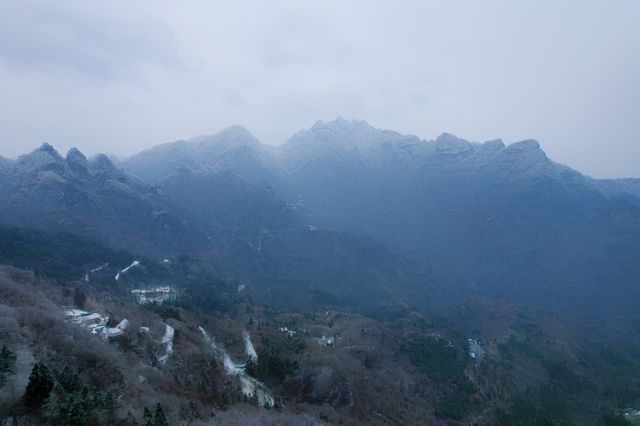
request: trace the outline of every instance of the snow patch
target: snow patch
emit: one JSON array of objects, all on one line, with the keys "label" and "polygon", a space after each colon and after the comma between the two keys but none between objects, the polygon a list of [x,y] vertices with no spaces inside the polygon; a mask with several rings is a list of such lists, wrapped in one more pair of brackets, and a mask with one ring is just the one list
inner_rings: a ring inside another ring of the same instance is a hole
[{"label": "snow patch", "polygon": [[244,330],[243,335],[245,346],[245,350],[247,354],[252,361],[257,361],[258,358],[257,353],[255,349],[251,340],[250,334],[246,331],[245,332]]},{"label": "snow patch", "polygon": [[108,263],[106,263],[103,265],[98,267],[91,270],[90,269],[90,273],[95,273],[103,269],[107,266],[108,266]]},{"label": "snow patch", "polygon": [[98,272],[108,266],[108,262],[104,264],[91,270],[85,274],[84,281],[88,283],[90,280],[91,275],[97,272]]},{"label": "snow patch", "polygon": [[[258,402],[261,407],[267,406],[274,407],[274,399],[268,388],[262,383],[246,373],[244,364],[238,364],[233,362],[227,352],[218,345],[212,337],[199,325],[199,329],[203,335],[205,342],[210,345],[216,359],[223,364],[226,373],[230,376],[238,376],[240,380],[242,394],[249,398],[257,397]],[[245,331],[245,348],[251,358],[251,354],[246,342],[249,342],[252,351],[255,353],[249,334]]]},{"label": "snow patch", "polygon": [[118,281],[121,275],[122,274],[126,273],[131,269],[140,265],[140,261],[136,260],[134,261],[133,261],[131,265],[130,265],[118,272],[115,276],[115,280]]},{"label": "snow patch", "polygon": [[101,332],[102,336],[106,339],[116,337],[122,335],[127,330],[129,326],[129,321],[126,319],[124,319],[115,327],[110,328],[108,327],[103,328]]},{"label": "snow patch", "polygon": [[161,342],[165,347],[165,354],[158,359],[161,364],[165,364],[171,356],[173,352],[173,344],[175,332],[174,328],[167,324],[166,325],[165,333]]}]

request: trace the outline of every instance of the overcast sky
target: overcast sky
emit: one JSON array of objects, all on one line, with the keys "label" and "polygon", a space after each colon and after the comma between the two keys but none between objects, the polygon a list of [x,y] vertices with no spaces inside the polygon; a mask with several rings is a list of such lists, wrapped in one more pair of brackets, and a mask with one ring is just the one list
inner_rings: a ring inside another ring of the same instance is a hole
[{"label": "overcast sky", "polygon": [[550,157],[595,177],[640,176],[640,1],[350,1],[85,1],[0,1],[0,155],[14,157],[48,141],[64,154],[73,145],[89,155],[102,152],[126,156],[159,143],[216,132],[231,124],[242,124],[264,142],[276,145],[319,119],[329,120],[339,116],[367,120],[371,125],[431,139],[446,131],[477,142],[501,137],[507,143],[528,138],[537,138]]}]

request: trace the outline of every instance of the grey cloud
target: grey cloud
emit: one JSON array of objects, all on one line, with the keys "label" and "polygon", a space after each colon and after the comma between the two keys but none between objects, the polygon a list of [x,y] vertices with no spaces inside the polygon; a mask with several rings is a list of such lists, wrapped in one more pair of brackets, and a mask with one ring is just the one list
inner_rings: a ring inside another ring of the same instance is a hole
[{"label": "grey cloud", "polygon": [[4,5],[0,17],[0,60],[10,65],[46,72],[72,70],[92,78],[109,80],[113,79],[128,80],[137,67],[147,65],[180,69],[184,67],[171,30],[163,21],[150,14],[142,14],[127,6],[130,2],[97,2],[67,1],[41,2],[28,0]]},{"label": "grey cloud", "polygon": [[4,5],[0,18],[0,89],[5,99],[0,105],[0,155],[15,156],[47,140],[62,150],[75,145],[88,154],[106,151],[126,156],[158,143],[214,132],[240,122],[266,143],[279,144],[301,128],[339,116],[364,119],[376,126],[430,138],[447,131],[477,142],[502,137],[507,143],[529,138],[538,139],[551,158],[594,176],[640,176],[640,121],[640,84],[636,83],[640,70],[640,2],[625,0],[616,2],[572,0],[560,3],[549,0],[528,3],[497,0],[449,2],[431,1],[351,1],[293,2],[284,0],[221,2],[198,0],[178,2],[168,0],[127,2],[33,1]]}]

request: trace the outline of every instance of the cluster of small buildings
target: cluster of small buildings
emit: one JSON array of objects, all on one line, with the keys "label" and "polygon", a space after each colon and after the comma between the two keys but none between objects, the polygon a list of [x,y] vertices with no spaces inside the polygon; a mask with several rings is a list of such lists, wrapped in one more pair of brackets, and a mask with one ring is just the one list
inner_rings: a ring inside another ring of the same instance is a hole
[{"label": "cluster of small buildings", "polygon": [[[327,336],[323,335],[320,337],[314,337],[313,340],[317,343],[322,346],[334,346],[336,342],[336,336]],[[288,337],[292,337],[296,335],[297,331],[290,329],[286,326],[278,328],[280,332],[287,335]],[[306,329],[301,331],[306,334],[307,333]]]},{"label": "cluster of small buildings", "polygon": [[484,357],[485,353],[485,352],[476,339],[473,339],[469,338],[468,341],[469,352],[468,352],[470,357],[476,360],[476,363],[479,363],[482,358]]},{"label": "cluster of small buildings", "polygon": [[632,424],[637,424],[640,420],[640,410],[636,409],[625,409],[623,413],[626,420],[630,422]]},{"label": "cluster of small buildings", "polygon": [[335,344],[336,340],[337,339],[333,336],[329,336],[329,337],[323,335],[323,336],[319,338],[315,338],[316,341],[319,345],[324,346],[332,346]]},{"label": "cluster of small buildings", "polygon": [[123,319],[119,324],[114,327],[106,327],[109,321],[109,317],[96,312],[91,313],[80,309],[69,309],[65,311],[65,316],[66,320],[72,322],[90,330],[92,334],[98,335],[106,340],[122,335],[129,328],[129,323],[127,319]]},{"label": "cluster of small buildings", "polygon": [[279,328],[280,332],[287,334],[289,337],[293,337],[296,333],[296,331],[288,329],[288,327],[284,326],[284,327]]},{"label": "cluster of small buildings", "polygon": [[175,298],[175,293],[170,286],[160,286],[147,289],[135,289],[131,290],[131,294],[135,295],[138,304],[142,305],[151,303],[162,304],[167,301],[174,300]]}]

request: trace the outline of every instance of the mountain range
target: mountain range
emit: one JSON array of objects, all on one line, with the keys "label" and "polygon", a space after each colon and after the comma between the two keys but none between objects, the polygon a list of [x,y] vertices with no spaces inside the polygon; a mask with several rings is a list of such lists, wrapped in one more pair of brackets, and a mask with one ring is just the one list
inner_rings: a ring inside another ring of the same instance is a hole
[{"label": "mountain range", "polygon": [[233,126],[217,134],[160,145],[115,163],[102,154],[90,160],[73,148],[64,159],[48,144],[15,160],[0,160],[0,195],[6,201],[0,208],[0,224],[72,232],[99,239],[110,246],[161,258],[185,253],[210,259],[220,271],[248,280],[266,299],[309,304],[313,297],[372,306],[400,298],[422,306],[442,307],[468,296],[515,300],[526,305],[599,317],[634,313],[640,290],[640,179],[596,180],[549,159],[536,140],[526,140],[506,146],[500,139],[477,144],[446,133],[432,141],[372,127],[365,122],[340,119],[317,123],[276,148],[261,143],[242,126]]},{"label": "mountain range", "polygon": [[14,160],[0,158],[0,417],[11,424],[254,424],[615,425],[640,423],[640,323],[636,307],[640,285],[640,179],[596,180],[549,159],[536,141],[474,143],[446,133],[431,141],[369,126],[366,122],[339,120],[318,123],[277,147],[264,145],[239,125],[213,135],[160,145],[123,160],[100,155],[88,159],[75,148],[63,156],[47,144]]}]

